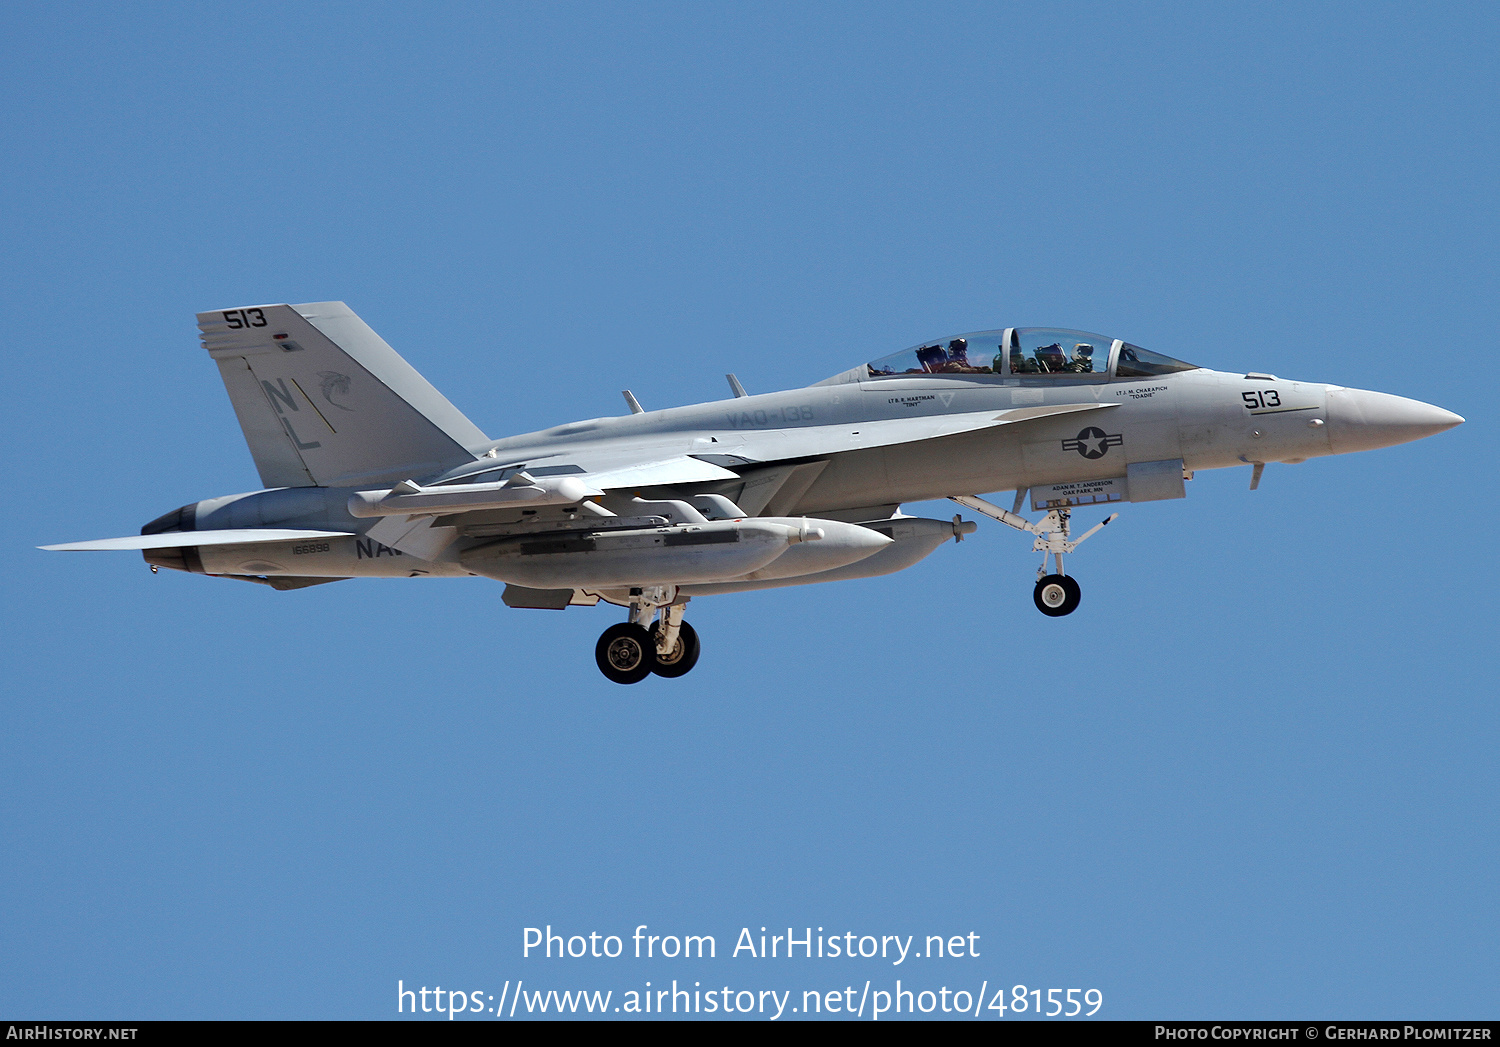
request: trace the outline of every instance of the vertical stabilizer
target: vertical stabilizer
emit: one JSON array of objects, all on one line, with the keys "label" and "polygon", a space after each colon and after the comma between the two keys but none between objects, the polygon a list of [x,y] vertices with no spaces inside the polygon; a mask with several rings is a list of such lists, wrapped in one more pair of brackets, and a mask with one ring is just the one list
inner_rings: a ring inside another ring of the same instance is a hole
[{"label": "vertical stabilizer", "polygon": [[342,302],[247,307],[197,314],[202,342],[217,363],[263,483],[268,487],[355,485],[424,476],[473,460],[489,442],[485,435]]}]

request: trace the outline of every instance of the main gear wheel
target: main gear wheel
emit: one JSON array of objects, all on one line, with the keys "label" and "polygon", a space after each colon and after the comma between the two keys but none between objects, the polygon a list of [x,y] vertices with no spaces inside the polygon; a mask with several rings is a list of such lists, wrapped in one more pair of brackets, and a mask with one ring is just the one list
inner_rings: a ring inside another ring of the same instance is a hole
[{"label": "main gear wheel", "polygon": [[659,620],[651,626],[651,638],[655,659],[652,671],[661,677],[672,678],[681,677],[691,670],[697,662],[700,652],[700,645],[698,637],[692,626],[685,622],[680,623],[676,646],[664,657],[657,648],[664,624]]},{"label": "main gear wheel", "polygon": [[612,626],[604,631],[596,645],[596,662],[601,672],[611,681],[620,684],[634,684],[644,679],[656,668],[655,641],[645,628],[631,621]]}]

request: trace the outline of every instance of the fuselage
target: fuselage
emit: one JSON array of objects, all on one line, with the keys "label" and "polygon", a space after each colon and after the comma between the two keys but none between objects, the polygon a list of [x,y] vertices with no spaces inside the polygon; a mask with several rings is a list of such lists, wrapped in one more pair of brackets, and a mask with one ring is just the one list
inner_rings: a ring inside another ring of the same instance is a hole
[{"label": "fuselage", "polygon": [[[641,486],[604,502],[629,516],[621,498],[672,499],[704,494],[727,497],[748,516],[825,518],[866,523],[891,517],[902,503],[1076,484],[1112,492],[1095,500],[1139,501],[1184,496],[1181,480],[1197,470],[1290,461],[1404,443],[1461,423],[1456,414],[1414,400],[1338,386],[1200,368],[1101,336],[1050,329],[1009,329],[941,340],[854,369],[812,386],[682,407],[579,421],[474,447],[475,460],[413,480],[425,489],[499,482],[511,475],[596,475],[617,466],[692,460],[717,466],[720,480]],[[178,511],[193,519],[180,528],[167,518],[147,526],[156,530],[293,526],[352,533],[323,542],[200,550],[201,563],[188,569],[236,575],[389,576],[474,574],[471,551],[505,536],[589,526],[573,509],[553,516],[524,508],[466,515],[455,539],[425,557],[387,545],[376,520],[351,515],[348,502],[358,484],[277,489],[208,500]],[[890,436],[931,422],[935,437]],[[941,434],[949,418],[975,420],[961,431]],[[168,552],[147,554],[153,563],[179,567]],[[923,549],[945,537],[936,530],[920,539]],[[1072,362],[1062,344],[1073,343]]]},{"label": "fuselage", "polygon": [[1447,429],[1463,420],[1450,412],[1414,400],[1337,386],[1199,368],[1151,378],[1111,378],[1106,375],[1030,376],[941,375],[876,377],[572,424],[498,441],[494,451],[503,460],[557,460],[609,441],[629,440],[654,454],[740,455],[753,448],[758,462],[777,434],[802,427],[888,419],[1085,403],[1112,404],[1110,410],[982,430],[929,441],[848,451],[834,457],[790,511],[811,513],[1122,476],[1128,464],[1180,459],[1187,471],[1290,461],[1402,443]]}]

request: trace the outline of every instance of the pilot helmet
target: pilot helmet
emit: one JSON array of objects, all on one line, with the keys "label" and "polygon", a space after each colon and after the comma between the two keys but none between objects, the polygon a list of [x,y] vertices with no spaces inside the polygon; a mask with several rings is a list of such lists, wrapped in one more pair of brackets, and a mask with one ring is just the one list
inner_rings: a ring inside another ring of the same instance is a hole
[{"label": "pilot helmet", "polygon": [[1075,343],[1073,355],[1075,359],[1091,359],[1094,351],[1094,345],[1087,343]]}]

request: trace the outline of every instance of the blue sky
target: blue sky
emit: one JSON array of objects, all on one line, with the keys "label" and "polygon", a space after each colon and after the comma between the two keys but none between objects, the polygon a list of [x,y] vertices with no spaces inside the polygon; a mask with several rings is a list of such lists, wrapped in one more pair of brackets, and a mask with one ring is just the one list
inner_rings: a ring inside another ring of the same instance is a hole
[{"label": "blue sky", "polygon": [[[884,983],[1099,988],[1105,1017],[1496,1017],[1497,895],[1494,410],[1498,15],[1486,4],[76,5],[13,4],[0,11],[5,279],[0,290],[12,390],[0,420],[9,460],[0,782],[0,1016],[29,1018],[394,1017],[397,978],[407,986],[638,989],[676,979],[783,990]],[[621,688],[602,680],[589,653],[614,610],[512,611],[490,581],[355,581],[289,593],[146,568],[134,555],[40,554],[36,544],[123,534],[185,502],[259,486],[229,405],[192,324],[200,309],[343,299],[492,437],[620,411],[627,386],[650,408],[722,398],[729,370],[755,392],[806,384],[930,337],[1019,324],[1095,329],[1192,362],[1395,392],[1458,411],[1466,425],[1416,445],[1272,468],[1252,494],[1247,469],[1198,474],[1183,501],[1133,507],[1070,562],[1085,596],[1073,617],[1049,621],[1032,609],[1030,544],[995,524],[889,578],[694,601],[704,653],[691,677]],[[742,926],[883,935],[980,934],[981,956],[920,967],[725,957]],[[705,962],[523,959],[524,926],[626,935],[643,922],[659,933],[714,933],[722,957]]]}]

